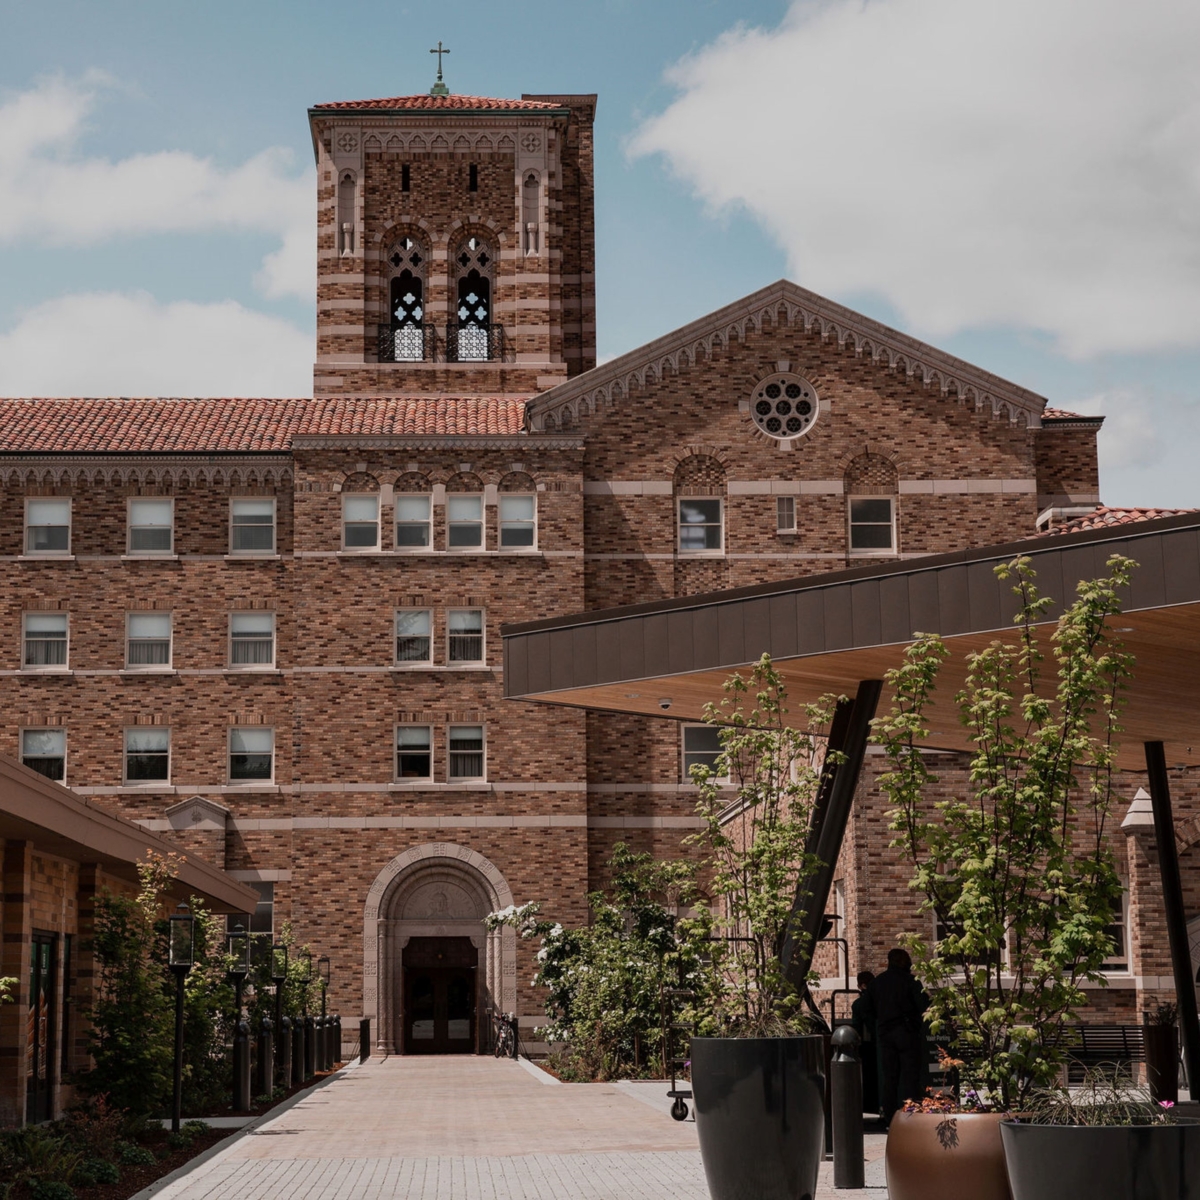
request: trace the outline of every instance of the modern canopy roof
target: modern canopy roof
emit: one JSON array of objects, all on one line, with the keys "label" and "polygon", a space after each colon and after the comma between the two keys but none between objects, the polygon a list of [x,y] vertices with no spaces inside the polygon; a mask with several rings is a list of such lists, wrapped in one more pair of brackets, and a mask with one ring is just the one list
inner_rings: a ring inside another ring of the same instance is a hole
[{"label": "modern canopy roof", "polygon": [[1113,623],[1136,662],[1125,716],[1121,765],[1144,770],[1142,741],[1164,741],[1170,764],[1200,764],[1200,513],[1186,515],[852,569],[713,594],[681,598],[503,627],[505,697],[686,720],[702,720],[705,703],[718,700],[728,677],[768,652],[787,681],[794,706],[830,693],[853,695],[860,680],[883,678],[919,632],[941,633],[951,650],[931,710],[931,748],[970,749],[952,698],[963,680],[966,653],[999,638],[1014,639],[1017,604],[1009,583],[996,579],[995,566],[1027,554],[1037,572],[1038,588],[1056,601],[1041,629],[1048,639],[1064,602],[1072,600],[1078,582],[1104,575],[1109,556],[1120,553],[1138,562],[1121,617]]}]

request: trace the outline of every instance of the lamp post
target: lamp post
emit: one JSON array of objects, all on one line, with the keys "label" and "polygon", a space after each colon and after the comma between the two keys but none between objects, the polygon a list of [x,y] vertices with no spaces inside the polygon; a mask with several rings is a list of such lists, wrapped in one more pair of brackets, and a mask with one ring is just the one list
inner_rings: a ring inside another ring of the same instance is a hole
[{"label": "lamp post", "polygon": [[184,981],[194,962],[194,918],[186,904],[181,902],[169,920],[168,964],[176,978],[176,998],[172,1120],[172,1132],[178,1132],[181,1124],[184,1014]]},{"label": "lamp post", "polygon": [[317,961],[317,968],[321,991],[321,1069],[327,1071],[332,1067],[332,1060],[330,1050],[329,1028],[327,1023],[326,996],[330,978],[331,964],[328,955],[321,955]]},{"label": "lamp post", "polygon": [[280,942],[275,942],[271,949],[271,977],[275,987],[276,1074],[278,1083],[286,1088],[290,1077],[290,1038],[283,1023],[283,988],[288,976],[288,962],[289,954],[287,946]]}]

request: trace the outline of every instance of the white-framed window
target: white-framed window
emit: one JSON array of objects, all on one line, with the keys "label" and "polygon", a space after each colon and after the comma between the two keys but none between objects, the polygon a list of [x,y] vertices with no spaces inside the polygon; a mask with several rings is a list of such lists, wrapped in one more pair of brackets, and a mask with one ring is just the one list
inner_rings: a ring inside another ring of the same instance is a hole
[{"label": "white-framed window", "polygon": [[66,731],[62,728],[32,728],[21,731],[20,740],[21,762],[27,767],[54,781],[62,783],[65,777]]},{"label": "white-framed window", "polygon": [[432,609],[397,609],[395,615],[395,660],[397,664],[429,664],[432,660]]},{"label": "white-framed window", "polygon": [[482,609],[449,609],[447,613],[447,662],[452,663],[482,663],[484,659],[484,613]]},{"label": "white-framed window", "polygon": [[692,498],[680,497],[678,501],[678,545],[680,553],[691,554],[718,553],[723,550],[723,501],[714,497]]},{"label": "white-framed window", "polygon": [[24,613],[23,624],[23,666],[27,669],[62,669],[68,666],[68,614],[64,612]]},{"label": "white-framed window", "polygon": [[395,545],[397,550],[428,550],[432,544],[431,497],[427,495],[417,495],[400,493],[395,496],[394,502],[396,527],[395,532]]},{"label": "white-framed window", "polygon": [[480,780],[485,778],[485,744],[484,729],[482,725],[450,725],[448,731],[448,777],[451,781],[468,780]]},{"label": "white-framed window", "polygon": [[484,544],[483,531],[483,497],[478,495],[449,494],[446,501],[447,517],[447,545],[450,550],[461,550],[482,548]]},{"label": "white-framed window", "polygon": [[379,498],[377,494],[343,494],[343,548],[347,550],[375,550],[379,548]]},{"label": "white-framed window", "polygon": [[778,496],[776,504],[777,532],[782,533],[796,533],[796,501],[794,496]]},{"label": "white-framed window", "polygon": [[719,727],[706,724],[682,725],[682,774],[684,782],[691,783],[691,766],[702,765],[715,770],[717,760],[722,751]]},{"label": "white-framed window", "polygon": [[230,665],[235,668],[269,668],[275,665],[275,613],[257,611],[230,613]]},{"label": "white-framed window", "polygon": [[1101,969],[1106,973],[1125,974],[1130,971],[1128,924],[1128,893],[1123,891],[1119,913],[1115,914],[1115,920],[1104,930],[1113,941],[1113,949],[1111,954],[1105,958]]},{"label": "white-framed window", "polygon": [[172,617],[170,613],[148,612],[144,613],[128,613],[127,618],[126,665],[128,669],[161,669],[170,667],[172,659]]},{"label": "white-framed window", "polygon": [[273,778],[274,752],[274,729],[252,726],[253,727],[232,727],[229,732],[229,779],[234,782],[271,782]]},{"label": "white-framed window", "polygon": [[536,545],[536,495],[502,494],[499,498],[499,544],[501,549],[533,549]]},{"label": "white-framed window", "polygon": [[396,779],[400,782],[432,778],[432,731],[430,725],[405,725],[396,726]]},{"label": "white-framed window", "polygon": [[28,499],[26,505],[25,551],[26,555],[65,555],[70,553],[71,535],[71,499]]},{"label": "white-framed window", "polygon": [[124,779],[127,784],[138,784],[152,782],[167,782],[170,777],[170,731],[164,727],[134,726],[124,730]]},{"label": "white-framed window", "polygon": [[895,506],[892,497],[850,497],[848,506],[849,526],[849,546],[851,554],[892,554],[895,548]]},{"label": "white-framed window", "polygon": [[169,498],[134,498],[129,501],[128,518],[128,553],[133,554],[170,554],[173,549],[173,500]]},{"label": "white-framed window", "polygon": [[230,553],[240,555],[271,554],[275,553],[276,537],[276,508],[274,499],[269,497],[259,498],[232,498],[230,504]]}]

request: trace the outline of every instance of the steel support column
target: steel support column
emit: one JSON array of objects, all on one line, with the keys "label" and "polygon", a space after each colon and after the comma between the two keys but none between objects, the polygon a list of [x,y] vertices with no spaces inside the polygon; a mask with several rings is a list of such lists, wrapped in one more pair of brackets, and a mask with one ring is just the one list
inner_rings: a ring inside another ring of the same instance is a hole
[{"label": "steel support column", "polygon": [[1165,912],[1189,1087],[1193,1100],[1200,1094],[1200,1018],[1197,1013],[1196,988],[1191,960],[1168,779],[1163,742],[1144,743]]},{"label": "steel support column", "polygon": [[[880,680],[860,681],[854,701],[839,704],[831,725],[825,766],[815,802],[806,851],[817,858],[819,864],[798,883],[792,912],[803,917],[795,934],[789,933],[781,950],[780,959],[789,979],[798,987],[803,986],[824,921],[825,911],[862,766],[870,730],[882,689]],[[831,761],[833,752],[842,755],[841,763]]]}]

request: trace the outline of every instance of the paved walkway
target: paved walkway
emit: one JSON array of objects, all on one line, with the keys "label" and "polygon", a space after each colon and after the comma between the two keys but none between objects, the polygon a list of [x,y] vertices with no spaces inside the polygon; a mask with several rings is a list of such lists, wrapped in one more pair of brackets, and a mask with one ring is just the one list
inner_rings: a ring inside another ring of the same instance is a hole
[{"label": "paved walkway", "polygon": [[[155,1192],[155,1200],[441,1200],[708,1200],[693,1123],[671,1120],[661,1085],[559,1084],[515,1061],[464,1057],[376,1059],[336,1077],[276,1117],[252,1129],[183,1176]],[[887,1196],[871,1188],[864,1192],[835,1194],[845,1199]],[[836,1195],[824,1186],[817,1195]],[[868,1183],[878,1167],[870,1164]]]}]

